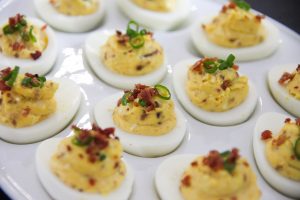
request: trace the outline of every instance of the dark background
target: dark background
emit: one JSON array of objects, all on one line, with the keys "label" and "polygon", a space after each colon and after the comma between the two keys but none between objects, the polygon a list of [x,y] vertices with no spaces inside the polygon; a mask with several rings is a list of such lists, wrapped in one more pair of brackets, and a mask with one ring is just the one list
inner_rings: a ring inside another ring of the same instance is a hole
[{"label": "dark background", "polygon": [[[257,10],[262,13],[280,22],[293,30],[298,33],[299,36],[300,32],[300,0],[247,0],[247,2],[251,4],[252,8]],[[0,200],[9,200],[9,198],[2,192],[0,187]]]}]

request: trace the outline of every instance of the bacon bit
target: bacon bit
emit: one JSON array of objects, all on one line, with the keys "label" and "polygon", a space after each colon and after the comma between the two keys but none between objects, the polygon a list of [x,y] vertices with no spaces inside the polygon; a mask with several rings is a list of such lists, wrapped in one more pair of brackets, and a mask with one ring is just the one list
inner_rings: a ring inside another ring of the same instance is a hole
[{"label": "bacon bit", "polygon": [[47,24],[44,24],[41,28],[42,31],[45,31],[47,28]]},{"label": "bacon bit", "polygon": [[245,161],[243,162],[244,166],[249,167],[249,166],[248,162]]},{"label": "bacon bit", "polygon": [[239,157],[239,153],[237,152],[239,152],[237,148],[233,148],[230,155],[228,159],[228,162],[233,163],[237,162],[236,161]]},{"label": "bacon bit", "polygon": [[116,30],[116,34],[117,36],[121,36],[122,34],[122,32],[118,30]]},{"label": "bacon bit", "polygon": [[49,0],[50,4],[54,5],[56,2],[56,0]]},{"label": "bacon bit", "polygon": [[239,66],[234,64],[232,67],[234,70],[238,71],[239,70]]},{"label": "bacon bit", "polygon": [[189,175],[185,176],[181,181],[182,185],[186,187],[190,187],[191,185],[191,176]]},{"label": "bacon bit", "polygon": [[261,136],[261,140],[267,140],[271,138],[272,138],[272,132],[270,130],[266,130],[262,132]]},{"label": "bacon bit", "polygon": [[13,51],[22,51],[20,50],[24,49],[24,47],[25,47],[23,43],[15,42],[12,46]]},{"label": "bacon bit", "polygon": [[293,79],[294,77],[294,75],[287,72],[285,72],[281,77],[278,82],[279,82],[279,84],[283,85],[287,82]]},{"label": "bacon bit", "polygon": [[234,196],[230,198],[232,199],[230,200],[238,200],[238,198]]},{"label": "bacon bit", "polygon": [[25,117],[28,116],[29,112],[30,114],[31,109],[29,107],[25,107],[27,108],[23,109],[21,114]]},{"label": "bacon bit", "polygon": [[65,146],[67,147],[67,151],[71,152],[72,151],[72,147],[69,145]]},{"label": "bacon bit", "polygon": [[15,15],[17,16],[11,17],[9,19],[9,24],[12,28],[14,26],[21,21],[24,16],[25,15],[22,15],[18,13],[18,14]]},{"label": "bacon bit", "polygon": [[260,21],[265,18],[265,15],[256,15],[255,18],[258,22],[262,22]]},{"label": "bacon bit", "polygon": [[150,57],[159,53],[159,50],[156,49],[156,50],[150,53],[142,55],[144,56],[142,57],[146,57],[144,58],[149,57]]},{"label": "bacon bit", "polygon": [[286,118],[284,122],[285,123],[290,123],[291,121],[291,119],[290,118]]},{"label": "bacon bit", "polygon": [[34,61],[35,60],[36,60],[43,54],[39,51],[35,51],[35,53],[31,53],[30,55]]},{"label": "bacon bit", "polygon": [[300,64],[298,64],[298,66],[296,70],[298,72],[300,72]]},{"label": "bacon bit", "polygon": [[116,162],[114,166],[115,170],[116,169],[118,168],[120,163],[118,162]]},{"label": "bacon bit", "polygon": [[6,81],[0,80],[0,91],[7,91],[11,90],[11,87],[7,86],[5,82]]},{"label": "bacon bit", "polygon": [[10,74],[12,70],[10,69],[12,68],[8,67],[0,71],[0,78],[3,78]]},{"label": "bacon bit", "polygon": [[233,9],[237,8],[236,7],[236,4],[232,2],[230,2],[228,6],[228,8]]},{"label": "bacon bit", "polygon": [[300,118],[296,118],[295,121],[296,125],[300,126]]},{"label": "bacon bit", "polygon": [[92,178],[89,178],[89,183],[92,187],[93,186],[96,184],[96,180]]},{"label": "bacon bit", "polygon": [[229,80],[225,80],[221,85],[220,87],[225,91],[227,88],[231,86],[231,81]]},{"label": "bacon bit", "polygon": [[81,154],[82,153],[78,154],[78,157],[81,159],[83,159],[83,155]]},{"label": "bacon bit", "polygon": [[201,25],[202,29],[205,29],[207,27],[205,26],[207,25],[203,24]]},{"label": "bacon bit", "polygon": [[275,138],[272,142],[273,145],[279,146],[283,144],[288,138],[285,134],[280,135],[276,140]]},{"label": "bacon bit", "polygon": [[203,67],[203,65],[202,67],[203,63],[202,60],[197,61],[192,67],[192,70],[195,71],[200,72],[198,73],[202,73],[203,69],[202,71]]},{"label": "bacon bit", "polygon": [[295,155],[291,155],[290,159],[291,157],[291,160],[295,160],[296,159]]},{"label": "bacon bit", "polygon": [[199,162],[195,161],[191,163],[192,168],[193,167],[197,167],[198,165],[198,163]]},{"label": "bacon bit", "polygon": [[227,6],[225,5],[224,4],[221,10],[222,13],[226,13],[227,9]]},{"label": "bacon bit", "polygon": [[209,152],[208,156],[203,159],[203,164],[208,166],[213,170],[215,171],[219,170],[223,168],[223,160],[218,151],[217,151],[214,150]]}]

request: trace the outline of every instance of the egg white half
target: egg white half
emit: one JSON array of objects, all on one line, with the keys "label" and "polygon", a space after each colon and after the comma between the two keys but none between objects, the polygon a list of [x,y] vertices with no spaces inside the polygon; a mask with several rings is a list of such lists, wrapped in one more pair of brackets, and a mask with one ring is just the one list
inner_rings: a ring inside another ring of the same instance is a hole
[{"label": "egg white half", "polygon": [[256,106],[258,97],[256,91],[254,84],[248,79],[249,88],[249,92],[247,98],[241,104],[234,108],[224,112],[210,112],[203,109],[193,104],[189,98],[185,88],[186,86],[188,70],[195,62],[200,59],[191,59],[182,61],[175,65],[173,69],[173,86],[176,94],[183,107],[193,116],[197,119],[208,124],[216,125],[221,126],[233,125],[241,123],[247,120],[253,112]]},{"label": "egg white half", "polygon": [[104,195],[93,193],[80,192],[66,185],[56,176],[52,172],[50,166],[50,162],[51,156],[55,153],[56,149],[62,138],[52,138],[44,141],[38,146],[35,157],[36,167],[37,173],[40,180],[42,184],[47,191],[54,199],[59,200],[94,200],[127,200],[131,194],[134,180],[134,175],[133,171],[129,165],[123,160],[125,164],[126,168],[126,176],[120,187],[113,191],[108,195]]},{"label": "egg white half", "polygon": [[288,196],[296,198],[300,198],[300,182],[295,181],[287,178],[278,173],[269,163],[266,157],[265,152],[265,142],[261,140],[261,133],[266,130],[270,130],[274,136],[279,133],[284,125],[285,118],[291,118],[288,116],[273,112],[269,112],[271,113],[266,113],[259,117],[257,121],[254,129],[253,140],[253,150],[256,163],[262,175],[269,184],[279,191],[283,193]]},{"label": "egg white half", "polygon": [[49,1],[50,0],[34,0],[34,4],[36,12],[38,13],[41,18],[42,18],[48,23],[55,28],[62,31],[69,32],[73,32],[75,33],[88,31],[96,27],[101,21],[105,13],[106,1],[104,0],[99,0],[99,7],[95,13],[89,15],[81,16],[70,16],[60,13],[53,7]]},{"label": "egg white half", "polygon": [[[186,131],[186,120],[181,112],[176,108],[175,109],[177,123],[173,130],[166,134],[161,136],[147,136],[132,134],[126,132],[117,127],[116,128],[116,134],[120,139],[123,146],[125,152],[135,155],[143,157],[155,157],[165,155],[176,149],[184,138]],[[123,93],[121,92],[104,99],[97,103],[94,109],[94,114],[95,120],[99,126],[104,127],[115,127],[112,116],[114,108],[117,106],[118,99],[122,97]]]},{"label": "egg white half", "polygon": [[157,169],[154,180],[156,189],[161,199],[166,200],[183,200],[183,198],[180,191],[180,185],[182,176],[184,172],[193,160],[197,158],[197,155],[189,154],[184,154],[182,155],[176,155],[168,158],[161,163]]},{"label": "egg white half", "polygon": [[164,64],[154,71],[148,74],[137,76],[127,76],[116,73],[112,71],[103,64],[100,57],[100,52],[101,48],[106,42],[109,37],[114,34],[112,31],[101,31],[99,32],[95,32],[89,35],[85,42],[84,52],[89,64],[98,77],[107,83],[115,87],[123,89],[129,89],[133,88],[136,83],[142,83],[148,85],[154,85],[162,80],[166,74],[167,70],[166,59]]},{"label": "egg white half", "polygon": [[190,0],[177,0],[177,4],[175,9],[173,10],[175,11],[167,12],[158,12],[145,9],[140,7],[136,5],[130,0],[117,0],[117,2],[119,6],[122,10],[129,18],[137,21],[137,22],[142,24],[152,29],[166,31],[174,28],[180,25],[188,16],[190,12]]},{"label": "egg white half", "polygon": [[269,88],[275,100],[286,110],[297,117],[300,117],[300,100],[297,100],[296,98],[289,94],[289,92],[282,86],[278,83],[279,78],[280,79],[284,72],[288,72],[290,73],[294,72],[297,66],[297,64],[284,64],[286,65],[281,65],[273,68],[269,71],[268,76],[268,80]]},{"label": "egg white half", "polygon": [[194,24],[192,28],[191,35],[192,40],[199,53],[207,57],[216,57],[224,59],[231,53],[236,56],[236,61],[247,61],[261,59],[266,57],[272,54],[278,47],[281,42],[278,28],[272,24],[270,20],[266,19],[262,19],[262,24],[265,28],[266,32],[266,36],[265,40],[261,43],[254,46],[237,48],[228,48],[217,45],[210,41],[206,35],[206,34],[202,27],[202,24],[206,24],[212,21],[213,17],[207,17],[209,18],[204,18]]},{"label": "egg white half", "polygon": [[75,115],[80,105],[81,100],[81,96],[80,87],[74,82],[70,80],[65,78],[59,79],[50,79],[59,84],[59,88],[56,92],[55,97],[57,104],[56,111],[44,120],[32,126],[21,128],[14,128],[3,125],[0,125],[0,138],[6,141],[14,143],[30,143],[39,141],[47,138],[58,133],[64,128],[65,128]]},{"label": "egg white half", "polygon": [[[20,72],[22,73],[26,73],[28,72],[34,74],[44,75],[50,71],[54,64],[56,60],[58,51],[57,48],[57,43],[54,32],[51,28],[52,27],[48,27],[46,28],[46,32],[48,39],[48,44],[46,48],[42,53],[41,57],[40,57],[36,60],[31,59],[26,59],[11,57],[9,57],[0,52],[0,70],[7,67],[12,67],[19,66],[20,68]],[[26,17],[27,20],[39,28],[42,28],[46,23],[38,19],[34,18]],[[7,20],[1,23],[1,28],[5,24],[7,24]]]}]

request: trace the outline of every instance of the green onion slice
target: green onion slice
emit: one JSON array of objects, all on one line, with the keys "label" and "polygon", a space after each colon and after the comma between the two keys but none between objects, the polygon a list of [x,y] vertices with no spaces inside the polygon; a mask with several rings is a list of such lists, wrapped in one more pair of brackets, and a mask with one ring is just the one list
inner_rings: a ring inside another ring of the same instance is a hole
[{"label": "green onion slice", "polygon": [[154,87],[156,90],[158,94],[158,95],[161,99],[168,100],[171,98],[171,94],[168,88],[162,85],[158,84],[157,83]]},{"label": "green onion slice", "polygon": [[140,48],[144,45],[145,41],[143,36],[141,35],[137,35],[139,36],[134,37],[129,40],[130,45],[134,48],[136,49]]},{"label": "green onion slice", "polygon": [[7,80],[6,84],[11,87],[13,87],[13,85],[15,82],[18,75],[19,71],[20,68],[17,66],[15,66],[15,67],[7,77],[5,77]]},{"label": "green onion slice", "polygon": [[233,2],[240,8],[246,11],[248,11],[252,8],[251,7],[246,1],[242,0],[232,0],[232,2]]},{"label": "green onion slice", "polygon": [[99,160],[102,161],[104,161],[105,160],[107,156],[105,154],[101,153],[99,156]]},{"label": "green onion slice", "polygon": [[37,41],[35,36],[33,35],[33,31],[34,27],[32,26],[30,26],[29,35],[29,37],[32,42],[36,42]]},{"label": "green onion slice", "polygon": [[145,107],[147,106],[146,100],[145,102],[143,99],[139,99],[138,103],[139,103],[140,106]]},{"label": "green onion slice", "polygon": [[138,30],[139,32],[139,24],[136,22],[132,20],[128,23],[127,28],[126,34],[131,38],[135,37],[139,35]]},{"label": "green onion slice", "polygon": [[205,61],[204,64],[205,72],[210,73],[210,74],[215,73],[218,69],[217,63],[213,61]]},{"label": "green onion slice", "polygon": [[131,94],[130,92],[126,93],[125,93],[122,98],[121,100],[121,104],[124,106],[126,106],[128,102],[128,96],[132,95]]},{"label": "green onion slice", "polygon": [[300,160],[300,136],[296,141],[294,147],[294,152],[297,159]]}]

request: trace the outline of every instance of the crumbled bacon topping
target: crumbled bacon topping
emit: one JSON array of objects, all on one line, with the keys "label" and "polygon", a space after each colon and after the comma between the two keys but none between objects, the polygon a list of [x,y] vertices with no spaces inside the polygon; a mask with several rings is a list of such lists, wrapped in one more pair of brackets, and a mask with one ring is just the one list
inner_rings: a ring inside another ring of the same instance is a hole
[{"label": "crumbled bacon topping", "polygon": [[186,187],[190,187],[191,185],[191,176],[187,175],[181,180],[182,185]]},{"label": "crumbled bacon topping", "polygon": [[25,48],[24,44],[19,42],[14,42],[16,43],[13,43],[11,47],[12,47],[13,51],[20,51]]},{"label": "crumbled bacon topping", "polygon": [[286,72],[281,76],[281,77],[278,82],[279,82],[279,84],[283,85],[288,82],[294,78],[294,75],[290,73]]},{"label": "crumbled bacon topping", "polygon": [[278,146],[283,145],[281,144],[285,143],[285,141],[289,138],[285,135],[287,134],[284,134],[280,135],[276,140],[275,138],[272,142],[273,145]]},{"label": "crumbled bacon topping", "polygon": [[290,118],[286,118],[284,122],[285,123],[290,123],[291,121],[291,119]]},{"label": "crumbled bacon topping", "polygon": [[75,126],[71,127],[75,130],[80,131],[75,137],[76,140],[82,145],[83,145],[87,146],[86,151],[89,161],[93,163],[97,161],[99,157],[99,152],[107,147],[109,143],[109,139],[112,138],[112,139],[116,139],[114,133],[115,129],[114,128],[110,128],[102,129],[96,125],[94,123],[91,130],[84,129],[80,129]]},{"label": "crumbled bacon topping", "polygon": [[208,166],[209,167],[214,171],[218,171],[219,170],[224,169],[224,164],[226,163],[235,164],[237,160],[239,157],[238,149],[234,148],[229,153],[229,155],[224,158],[218,151],[214,150],[210,151],[208,155],[203,159],[203,164]]},{"label": "crumbled bacon topping", "polygon": [[33,60],[37,60],[42,54],[40,51],[35,51],[35,52],[30,54],[30,55]]},{"label": "crumbled bacon topping", "polygon": [[300,118],[296,118],[295,121],[296,125],[300,126]]},{"label": "crumbled bacon topping", "polygon": [[223,81],[223,82],[220,87],[225,91],[227,88],[231,86],[231,81],[230,80],[227,80]]},{"label": "crumbled bacon topping", "polygon": [[272,138],[272,132],[270,130],[266,130],[262,132],[261,137],[262,140],[267,140],[271,138]]},{"label": "crumbled bacon topping", "polygon": [[192,66],[192,70],[195,71],[199,72],[200,73],[204,72],[204,63],[207,61],[216,61],[219,59],[215,58],[204,58],[198,61]]},{"label": "crumbled bacon topping", "polygon": [[[154,98],[157,94],[157,92],[154,88],[144,85],[140,84],[136,84],[134,90],[130,91],[124,91],[125,95],[127,92],[129,95],[127,98],[128,102],[132,102],[135,103],[137,102],[133,102],[137,99],[141,100],[145,102],[145,110],[148,112],[154,110],[157,106],[157,105],[154,100]],[[122,100],[119,100],[118,105],[120,105],[120,101]],[[134,104],[137,105],[139,104]]]},{"label": "crumbled bacon topping", "polygon": [[23,19],[24,15],[22,15],[18,13],[18,14],[15,15],[17,16],[10,17],[9,20],[9,24],[12,28],[13,27],[17,24]]},{"label": "crumbled bacon topping", "polygon": [[236,8],[236,4],[233,2],[231,2],[227,5],[223,5],[222,9],[221,10],[222,13],[227,13],[225,12],[229,9],[235,9]]},{"label": "crumbled bacon topping", "polygon": [[3,80],[4,78],[8,76],[11,72],[12,71],[10,67],[6,68],[0,71],[0,91],[7,91],[11,90],[11,87],[7,85],[6,86],[5,80]]},{"label": "crumbled bacon topping", "polygon": [[258,22],[262,22],[260,21],[265,18],[265,15],[256,15],[255,18]]}]

